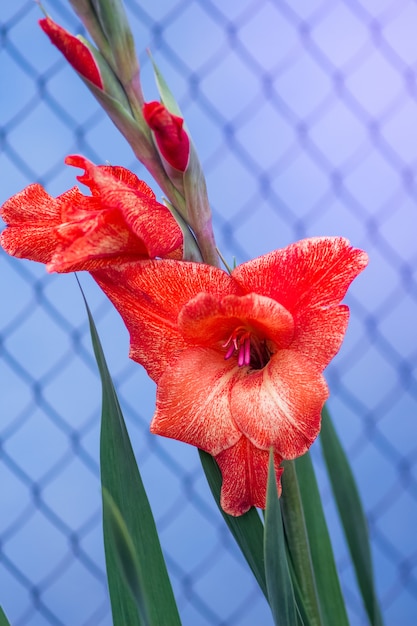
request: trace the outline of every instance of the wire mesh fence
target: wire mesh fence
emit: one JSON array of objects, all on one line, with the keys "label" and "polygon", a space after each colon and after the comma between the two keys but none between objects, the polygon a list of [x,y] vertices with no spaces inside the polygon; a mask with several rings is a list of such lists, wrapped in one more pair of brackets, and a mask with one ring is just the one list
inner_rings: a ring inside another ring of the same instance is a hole
[{"label": "wire mesh fence", "polygon": [[[411,0],[320,1],[214,0],[125,0],[138,50],[147,100],[157,97],[145,48],[149,47],[178,99],[199,152],[207,178],[219,246],[225,256],[241,262],[305,236],[335,234],[345,236],[370,254],[370,266],[350,291],[351,322],[344,347],[327,372],[331,393],[329,406],[353,465],[369,520],[378,589],[387,625],[414,625],[417,612],[417,386],[416,379],[417,249],[416,245],[417,79],[417,4]],[[111,624],[104,571],[98,469],[100,391],[84,308],[73,276],[47,275],[43,266],[13,259],[1,252],[0,361],[0,599],[14,626],[53,624],[93,626]],[[194,449],[151,436],[147,431],[154,404],[154,387],[137,365],[127,361],[128,338],[119,318],[89,280],[82,276],[123,406],[138,461],[152,504],[184,624],[271,624],[267,608],[210,499]],[[39,9],[32,1],[19,0],[0,6],[2,38],[0,116],[2,147],[0,159],[1,202],[33,181],[41,182],[51,194],[58,194],[74,185],[74,173],[62,163],[65,156],[78,151],[98,163],[109,162],[129,167],[152,184],[95,101],[37,27]],[[313,447],[352,624],[366,623],[320,461],[319,448]],[[83,32],[65,0],[50,0],[47,7],[51,17],[73,32]]]}]

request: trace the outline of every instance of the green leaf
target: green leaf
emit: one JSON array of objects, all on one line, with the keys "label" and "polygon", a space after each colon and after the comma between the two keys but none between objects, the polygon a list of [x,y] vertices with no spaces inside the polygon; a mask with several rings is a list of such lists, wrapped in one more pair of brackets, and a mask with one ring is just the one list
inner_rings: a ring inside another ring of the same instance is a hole
[{"label": "green leaf", "polygon": [[0,626],[10,626],[10,624],[1,606],[0,608]]},{"label": "green leaf", "polygon": [[133,543],[128,530],[119,510],[107,490],[103,488],[103,515],[106,519],[110,530],[109,537],[109,541],[112,541],[112,548],[118,557],[119,567],[122,573],[134,599],[140,617],[141,623],[149,625],[149,617],[147,612],[146,597],[143,586],[143,582]]},{"label": "green leaf", "polygon": [[284,471],[282,478],[282,485],[281,508],[289,556],[291,564],[290,570],[296,582],[293,582],[297,603],[300,607],[300,611],[306,626],[323,626],[323,622],[320,607],[308,536],[295,466],[293,461],[283,461]]},{"label": "green leaf", "polygon": [[332,488],[352,560],[362,598],[371,624],[375,626],[382,626],[383,622],[374,586],[371,554],[367,523],[356,484],[346,455],[342,447],[326,407],[324,407],[322,414],[322,423],[320,439],[324,457]]},{"label": "green leaf", "polygon": [[284,531],[278,495],[276,478],[273,460],[273,453],[271,449],[269,465],[267,489],[267,504],[265,514],[264,553],[266,580],[269,602],[276,626],[297,626],[298,622],[294,592],[287,559]]},{"label": "green leaf", "polygon": [[327,525],[323,510],[313,466],[309,452],[295,460],[295,465],[303,508],[304,516],[309,542],[310,550],[323,622],[327,626],[349,626],[349,623],[340,584]]},{"label": "green leaf", "polygon": [[[120,512],[133,543],[143,585],[143,594],[151,626],[176,626],[180,625],[180,619],[165,565],[154,520],[136,462],[115,390],[108,370],[95,325],[86,302],[93,346],[102,382],[103,397],[100,448],[101,479],[103,492],[107,491]],[[145,626],[136,609],[136,606],[119,565],[119,556],[115,547],[109,518],[106,514],[103,519],[104,540],[108,583],[112,608],[114,626]]]},{"label": "green leaf", "polygon": [[268,601],[265,573],[263,551],[263,539],[264,531],[263,524],[259,515],[255,508],[253,508],[243,515],[238,517],[231,516],[224,512],[220,504],[220,496],[222,480],[221,473],[216,462],[211,455],[199,449],[200,459],[209,485],[217,505],[227,525],[248,563],[263,593]]}]

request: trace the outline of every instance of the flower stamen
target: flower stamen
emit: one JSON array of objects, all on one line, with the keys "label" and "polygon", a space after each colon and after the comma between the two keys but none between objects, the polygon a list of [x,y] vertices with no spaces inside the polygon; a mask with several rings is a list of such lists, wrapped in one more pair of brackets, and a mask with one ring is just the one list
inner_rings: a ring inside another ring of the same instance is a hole
[{"label": "flower stamen", "polygon": [[224,344],[221,347],[228,348],[224,358],[227,360],[236,352],[237,352],[238,367],[250,365],[251,355],[251,333],[244,327],[240,326],[235,329]]}]

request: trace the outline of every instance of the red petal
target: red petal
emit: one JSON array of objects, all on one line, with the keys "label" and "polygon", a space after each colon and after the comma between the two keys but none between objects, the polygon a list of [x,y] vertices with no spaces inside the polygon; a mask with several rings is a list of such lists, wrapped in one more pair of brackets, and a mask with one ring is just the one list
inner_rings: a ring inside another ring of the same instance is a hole
[{"label": "red petal", "polygon": [[66,202],[76,202],[81,195],[75,187],[56,199],[52,197],[37,183],[29,186],[5,202],[1,210],[1,215],[7,226],[1,236],[1,245],[11,255],[44,263],[48,263],[52,257],[59,243],[57,229],[61,221],[62,209]]},{"label": "red petal", "polygon": [[[261,450],[252,445],[246,438],[242,437],[234,446],[225,450],[215,457],[222,473],[223,481],[221,492],[221,506],[226,513],[235,516],[241,515],[247,511],[253,506],[265,509],[266,503],[266,493],[269,459],[269,451]],[[279,466],[282,459],[274,453],[274,463],[279,494],[281,493],[280,480],[283,470]]]},{"label": "red petal", "polygon": [[58,229],[60,244],[47,267],[49,271],[65,272],[86,270],[91,271],[110,266],[121,264],[131,260],[149,259],[148,250],[143,241],[132,234],[129,230],[123,218],[117,210],[91,211],[73,221],[62,224]]},{"label": "red petal", "polygon": [[201,291],[209,292],[220,296],[235,292],[237,288],[234,282],[227,273],[219,269],[205,264],[166,260],[160,260],[131,264],[94,273],[94,277],[120,313],[130,333],[131,339],[130,357],[145,366],[150,376],[157,380],[168,365],[173,356],[187,346],[179,330],[177,321],[180,310],[185,304]]},{"label": "red petal", "polygon": [[151,432],[185,442],[198,447],[214,455],[236,443],[241,436],[235,425],[230,413],[229,396],[237,367],[231,367],[217,352],[204,348],[191,348],[182,352],[176,360],[172,362],[158,381],[156,412],[151,424]]},{"label": "red petal", "polygon": [[[124,233],[126,244],[121,251],[128,257],[134,258],[135,254],[142,258],[164,257],[182,246],[182,234],[180,229],[168,209],[155,200],[155,196],[148,186],[131,173],[123,168],[96,166],[83,157],[74,155],[66,159],[66,163],[85,169],[85,174],[78,177],[80,181],[89,186],[95,197],[99,198],[103,209],[117,209],[126,222],[125,229],[129,228],[138,239],[139,246],[130,240],[128,245],[128,232]],[[115,219],[114,230],[118,231],[120,227],[120,220]],[[106,221],[107,226],[111,229],[111,221],[110,217]]]},{"label": "red petal", "polygon": [[95,171],[102,172],[110,176],[114,179],[143,194],[156,201],[156,196],[152,190],[145,182],[141,180],[131,171],[123,167],[119,166],[101,165],[97,166],[81,155],[70,155],[65,158],[65,164],[86,170],[84,174],[76,177],[79,181],[89,187],[92,195],[100,195],[101,189],[99,182],[95,180]]},{"label": "red petal", "polygon": [[348,324],[349,316],[349,308],[345,305],[340,305],[322,309],[317,308],[305,309],[297,318],[297,324],[295,336],[290,348],[306,356],[314,365],[318,371],[322,371],[329,363],[339,350],[343,341]]},{"label": "red petal", "polygon": [[305,357],[291,350],[281,350],[274,354],[266,367],[236,379],[232,390],[230,404],[232,414],[237,426],[255,446],[267,450],[272,446],[283,458],[291,459],[301,455],[309,448],[319,433],[322,407],[328,396],[328,390],[324,378]]},{"label": "red petal", "polygon": [[303,240],[238,266],[231,274],[247,292],[253,291],[277,300],[294,315],[299,311],[311,307],[320,307],[338,304],[343,298],[351,282],[366,267],[368,259],[365,252],[352,248],[346,239],[338,237],[323,237]]},{"label": "red petal", "polygon": [[192,343],[214,347],[219,342],[224,343],[235,328],[242,324],[251,329],[259,336],[268,338],[275,343],[276,347],[287,347],[290,343],[293,336],[293,319],[290,313],[274,300],[253,293],[242,296],[232,295],[219,298],[207,293],[200,293],[196,297],[186,304],[180,313],[178,323],[185,338]]},{"label": "red petal", "polygon": [[100,73],[98,67],[92,54],[87,46],[60,26],[47,17],[39,21],[41,28],[48,36],[52,44],[56,46],[74,69],[82,76],[102,90],[103,85]]}]

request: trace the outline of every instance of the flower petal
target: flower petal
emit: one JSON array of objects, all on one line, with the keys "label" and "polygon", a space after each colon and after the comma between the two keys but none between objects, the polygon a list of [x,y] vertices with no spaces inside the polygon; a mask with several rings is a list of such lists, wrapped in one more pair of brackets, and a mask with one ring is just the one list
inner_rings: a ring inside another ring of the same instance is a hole
[{"label": "flower petal", "polygon": [[[215,457],[221,471],[223,479],[221,494],[221,506],[226,513],[235,516],[242,515],[253,506],[265,509],[266,505],[266,494],[269,457],[269,450],[261,450],[253,445],[248,439],[242,437],[235,445],[223,451]],[[274,454],[274,463],[279,494],[281,493],[280,478],[284,469],[279,467],[282,460],[278,454]]]},{"label": "flower petal", "polygon": [[287,460],[301,455],[309,448],[319,433],[322,407],[328,396],[328,390],[325,380],[308,359],[292,350],[281,350],[273,355],[268,365],[261,370],[253,371],[235,380],[232,390],[230,404],[232,414],[237,426],[255,446],[268,451],[272,445],[277,453]]},{"label": "flower petal", "polygon": [[170,365],[159,379],[156,402],[156,412],[151,423],[151,432],[185,442],[198,447],[213,455],[215,455],[236,443],[241,436],[231,416],[229,398],[237,367],[232,367],[222,359],[221,355],[207,348],[189,348],[181,353]]},{"label": "flower petal", "polygon": [[131,264],[94,272],[94,278],[118,310],[124,321],[130,334],[130,357],[143,365],[154,380],[158,379],[175,355],[189,345],[182,336],[177,323],[179,313],[184,305],[199,293],[204,291],[221,296],[234,292],[238,289],[235,283],[226,272],[206,264],[167,260],[158,260]]},{"label": "flower petal", "polygon": [[80,206],[72,205],[73,221],[66,222],[58,227],[59,245],[56,252],[47,266],[48,271],[64,272],[85,270],[92,271],[110,266],[124,263],[131,260],[141,260],[149,258],[148,250],[143,240],[135,236],[128,228],[123,217],[117,209],[102,210],[93,205],[97,203],[95,198],[85,198],[85,200],[92,200],[91,210],[82,210]]},{"label": "flower petal", "polygon": [[178,323],[185,338],[191,343],[213,347],[219,342],[224,343],[236,327],[242,324],[253,331],[262,338],[267,338],[275,343],[276,347],[287,347],[291,342],[294,327],[292,315],[277,302],[269,298],[253,293],[242,296],[234,295],[228,295],[221,298],[205,293],[200,293],[186,304],[179,314]]},{"label": "flower petal", "polygon": [[117,180],[136,191],[148,196],[150,199],[156,200],[155,192],[143,181],[138,178],[133,172],[121,166],[101,165],[96,166],[86,158],[81,155],[70,155],[65,158],[65,164],[86,170],[84,174],[77,176],[78,180],[89,188],[92,194],[100,196],[102,191],[102,185],[100,179],[96,180],[95,172],[100,172],[111,176],[113,180]]},{"label": "flower petal", "polygon": [[91,188],[93,196],[85,196],[75,187],[55,199],[47,194],[40,185],[31,185],[13,197],[4,204],[1,211],[4,220],[8,226],[2,235],[1,242],[8,254],[46,263],[49,271],[65,272],[83,270],[93,271],[110,265],[165,256],[176,258],[182,254],[182,233],[168,209],[156,201],[155,196],[150,188],[129,171],[119,167],[97,166],[80,156],[74,155],[67,161],[86,170],[85,175],[78,177]]},{"label": "flower petal", "polygon": [[13,256],[24,258],[44,263],[48,263],[54,254],[59,243],[57,229],[61,222],[62,207],[67,203],[76,203],[82,195],[75,187],[55,199],[48,194],[39,184],[32,184],[5,202],[1,209],[0,213],[7,226],[1,236],[1,244],[7,253]]},{"label": "flower petal", "polygon": [[102,90],[103,84],[98,67],[92,54],[86,45],[76,37],[72,35],[48,17],[39,21],[39,25],[49,38],[52,44],[56,46],[73,68],[82,76]]},{"label": "flower petal", "polygon": [[[78,177],[81,182],[89,186],[94,196],[99,198],[103,209],[117,210],[124,219],[126,226],[140,240],[138,256],[142,256],[144,243],[147,258],[163,257],[182,246],[182,231],[168,209],[163,205],[156,201],[155,196],[150,188],[132,173],[119,167],[101,166],[96,166],[85,158],[77,155],[73,155],[66,158],[66,163],[85,169],[85,174]],[[131,256],[137,253],[133,244],[124,253]],[[107,220],[107,224],[111,227],[111,220]],[[116,219],[115,225],[121,221]]]},{"label": "flower petal", "polygon": [[323,237],[305,239],[238,266],[231,274],[247,292],[256,292],[277,300],[294,315],[299,311],[310,307],[319,307],[339,304],[353,279],[366,267],[368,260],[367,254],[360,250],[352,248],[346,239],[339,237]]},{"label": "flower petal", "polygon": [[325,368],[338,352],[343,341],[348,324],[349,318],[349,308],[345,305],[340,305],[322,309],[318,308],[305,309],[297,317],[297,324],[294,338],[291,344],[291,350],[297,351],[305,356],[313,363],[317,370],[321,371]]}]

